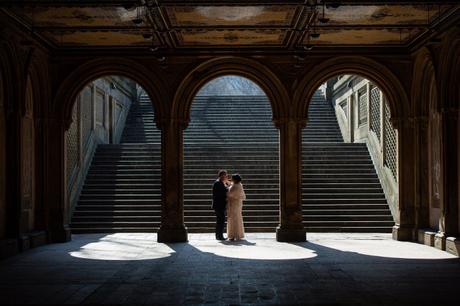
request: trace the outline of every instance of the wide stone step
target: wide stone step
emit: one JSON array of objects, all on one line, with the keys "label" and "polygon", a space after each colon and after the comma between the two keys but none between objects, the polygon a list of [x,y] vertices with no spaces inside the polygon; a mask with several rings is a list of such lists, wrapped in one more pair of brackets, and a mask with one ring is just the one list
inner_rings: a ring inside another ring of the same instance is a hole
[{"label": "wide stone step", "polygon": [[81,227],[75,228],[71,226],[73,234],[79,234],[102,233],[138,233],[157,232],[160,224],[152,224],[152,226],[148,228],[144,227],[128,226],[130,227],[99,227],[96,225],[91,225],[87,227]]},{"label": "wide stone step", "polygon": [[386,226],[391,227],[394,225],[394,221],[355,221],[351,220],[343,221],[327,221],[323,220],[317,221],[307,220],[303,222],[307,227],[321,226],[319,227],[370,227],[382,227]]},{"label": "wide stone step", "polygon": [[309,207],[308,209],[304,208],[302,210],[304,216],[310,216],[314,217],[319,216],[332,216],[337,215],[342,216],[347,215],[358,216],[365,215],[384,216],[388,216],[392,218],[391,213],[388,209],[365,209],[339,208],[324,209],[322,206],[317,209],[313,209]]},{"label": "wide stone step", "polygon": [[374,203],[367,201],[363,203],[359,203],[352,201],[349,203],[318,203],[317,201],[313,201],[308,204],[303,203],[302,207],[303,211],[331,211],[331,213],[335,213],[339,211],[369,210],[373,211],[380,210],[389,211],[389,208],[386,202],[381,201],[381,203]]},{"label": "wide stone step", "polygon": [[[248,205],[279,205],[279,199],[277,198],[253,198],[245,200],[243,206]],[[184,197],[184,200],[185,204],[183,205],[188,205],[192,206],[204,204],[207,205],[213,201],[208,197],[209,198],[202,199],[188,198]]]},{"label": "wide stone step", "polygon": [[[271,193],[273,194],[265,193],[250,193],[246,194],[247,199],[252,199],[250,200],[259,199],[263,200],[266,199],[275,199],[279,198],[279,197],[278,193]],[[184,199],[190,200],[193,199],[201,199],[208,200],[210,199],[210,195],[212,195],[212,192],[208,193],[202,194],[195,193],[197,194],[193,193],[184,194]]]},{"label": "wide stone step", "polygon": [[379,193],[383,194],[383,191],[381,187],[370,188],[366,188],[362,187],[361,189],[358,185],[354,186],[347,187],[333,188],[302,188],[303,194],[325,193],[329,194],[348,193]]},{"label": "wide stone step", "polygon": [[[243,211],[263,212],[267,213],[279,214],[279,201],[272,201],[270,205],[263,202],[252,201],[252,202],[245,201],[243,204]],[[184,206],[184,211],[197,213],[200,214],[205,213],[209,213],[214,214],[214,211],[211,206],[211,199],[207,202],[194,202],[192,205],[190,202],[186,202]]]},{"label": "wide stone step", "polygon": [[331,232],[356,233],[356,232],[363,233],[392,233],[392,226],[361,226],[363,225],[355,226],[326,226],[316,225],[304,224],[304,227],[307,232],[324,232],[322,233]]},{"label": "wide stone step", "polygon": [[348,172],[329,172],[331,173],[313,171],[309,171],[309,173],[302,172],[302,180],[307,179],[345,179],[343,178],[352,179],[378,179],[377,174],[374,172],[362,172],[358,173]]},{"label": "wide stone step", "polygon": [[80,198],[78,202],[80,206],[81,205],[120,205],[118,204],[125,205],[131,205],[135,206],[140,205],[156,205],[160,204],[161,200],[157,197],[153,198],[154,197],[147,197],[149,198],[143,197],[136,198],[130,197],[132,198],[118,198],[114,199],[98,198],[89,198],[91,199]]},{"label": "wide stone step", "polygon": [[[114,211],[118,211],[122,212],[127,211],[158,211],[161,207],[161,202],[157,202],[155,205],[151,204],[138,204],[134,205],[130,204],[115,204],[111,203],[105,204],[94,204],[83,202],[76,206],[75,213],[82,211],[85,212],[94,211],[95,213],[105,211],[108,213],[114,213]],[[97,203],[97,200],[92,202]]]},{"label": "wide stone step", "polygon": [[141,223],[145,222],[152,223],[158,223],[162,220],[159,214],[157,215],[149,215],[127,216],[126,215],[120,216],[95,215],[87,216],[74,216],[72,219],[72,224],[91,223],[103,224],[108,222],[117,223],[128,223],[137,222]]},{"label": "wide stone step", "polygon": [[110,188],[112,189],[106,188],[102,189],[88,188],[84,188],[81,193],[83,195],[103,194],[104,195],[111,194],[117,196],[115,195],[122,194],[153,194],[158,195],[161,189],[159,188]]},{"label": "wide stone step", "polygon": [[115,221],[109,220],[104,222],[100,221],[90,222],[92,221],[88,221],[82,222],[84,221],[75,222],[71,224],[72,229],[85,228],[93,227],[102,228],[117,228],[126,227],[130,228],[134,227],[140,229],[151,227],[158,227],[160,222],[146,221]]},{"label": "wide stone step", "polygon": [[79,217],[83,217],[88,216],[86,217],[98,216],[111,217],[109,216],[116,217],[126,217],[147,216],[151,216],[156,218],[161,216],[161,210],[156,209],[152,209],[146,210],[147,209],[129,210],[130,209],[122,210],[112,210],[114,209],[108,210],[99,210],[93,209],[95,210],[76,210],[74,213],[74,218]]},{"label": "wide stone step", "polygon": [[303,213],[303,220],[308,223],[317,222],[357,222],[388,222],[392,223],[394,218],[390,215],[383,216],[381,215],[361,215],[363,214],[355,215],[338,215],[340,214],[334,215],[310,215]]},{"label": "wide stone step", "polygon": [[[251,222],[249,223],[256,222],[270,222],[275,223],[279,222],[279,218],[278,215],[273,216],[255,215],[243,215],[243,222],[246,223]],[[184,221],[187,225],[187,223],[202,222],[208,222],[212,224],[211,218],[208,216],[192,216],[188,215],[184,217]],[[215,225],[215,220],[214,223]]]},{"label": "wide stone step", "polygon": [[302,190],[305,190],[313,188],[332,189],[338,189],[342,188],[346,189],[353,188],[375,188],[381,190],[381,185],[378,181],[371,183],[373,182],[352,182],[346,181],[338,182],[334,181],[334,182],[323,181],[321,182],[311,181],[305,182],[306,181],[302,182]]},{"label": "wide stone step", "polygon": [[338,206],[342,204],[387,204],[385,197],[362,197],[346,198],[344,197],[340,198],[336,197],[332,198],[328,198],[327,196],[320,198],[312,196],[308,194],[302,194],[302,204],[305,205],[311,204],[318,205],[326,204],[331,205],[336,205]]}]

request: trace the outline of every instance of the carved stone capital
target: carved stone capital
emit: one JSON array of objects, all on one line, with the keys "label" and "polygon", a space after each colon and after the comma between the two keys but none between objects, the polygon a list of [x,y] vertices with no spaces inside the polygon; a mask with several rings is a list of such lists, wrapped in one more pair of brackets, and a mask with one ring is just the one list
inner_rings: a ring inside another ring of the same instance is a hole
[{"label": "carved stone capital", "polygon": [[399,130],[403,128],[413,127],[414,123],[413,118],[394,117],[391,117],[390,119],[391,125],[392,123],[393,128]]}]

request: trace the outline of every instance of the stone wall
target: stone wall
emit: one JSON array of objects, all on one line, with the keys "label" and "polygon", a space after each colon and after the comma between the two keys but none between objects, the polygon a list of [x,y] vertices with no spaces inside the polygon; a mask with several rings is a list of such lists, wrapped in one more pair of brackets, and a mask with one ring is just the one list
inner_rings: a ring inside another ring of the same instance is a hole
[{"label": "stone wall", "polygon": [[333,83],[328,82],[326,86],[332,87],[332,90],[324,90],[331,95],[329,99],[335,108],[336,114],[343,137],[345,142],[365,142],[367,145],[393,215],[396,216],[398,209],[398,163],[397,130],[394,129],[390,121],[391,116],[389,106],[383,94],[378,87],[373,84],[368,80],[355,75],[343,75]]},{"label": "stone wall", "polygon": [[73,108],[72,117],[72,122],[69,128],[66,132],[66,161],[68,200],[70,204],[69,212],[72,212],[75,205],[88,170],[95,150],[98,144],[111,143],[119,143],[130,106],[133,100],[137,99],[136,83],[120,77],[112,76],[99,79],[85,86],[82,90],[77,98]]},{"label": "stone wall", "polygon": [[[6,173],[5,168],[6,160],[6,152],[5,148],[6,144],[5,138],[6,140],[5,128],[6,130],[5,121],[5,107],[4,102],[3,83],[0,81],[0,240],[6,238],[6,202],[5,195]],[[2,80],[2,76],[0,71],[0,80]]]}]

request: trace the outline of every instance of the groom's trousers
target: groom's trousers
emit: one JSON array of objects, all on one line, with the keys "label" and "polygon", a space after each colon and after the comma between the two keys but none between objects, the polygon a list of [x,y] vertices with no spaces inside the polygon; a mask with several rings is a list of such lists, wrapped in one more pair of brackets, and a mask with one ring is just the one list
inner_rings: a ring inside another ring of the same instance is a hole
[{"label": "groom's trousers", "polygon": [[215,230],[216,238],[223,238],[223,234],[225,223],[225,209],[221,210],[222,209],[215,209],[216,219],[216,228]]}]

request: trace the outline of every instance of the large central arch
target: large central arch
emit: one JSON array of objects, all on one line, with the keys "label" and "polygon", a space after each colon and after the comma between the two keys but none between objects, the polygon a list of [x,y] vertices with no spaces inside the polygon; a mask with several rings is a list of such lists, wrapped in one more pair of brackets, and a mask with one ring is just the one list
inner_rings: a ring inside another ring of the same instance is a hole
[{"label": "large central arch", "polygon": [[192,102],[196,94],[203,85],[220,76],[229,75],[235,75],[244,77],[259,85],[268,97],[271,103],[274,121],[284,117],[287,113],[287,105],[289,105],[289,96],[285,88],[274,72],[267,67],[254,60],[237,57],[221,57],[223,58],[214,59],[204,62],[193,69],[183,80],[179,86],[174,97],[171,114],[175,118],[189,122]]}]

